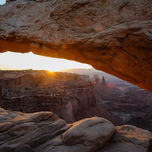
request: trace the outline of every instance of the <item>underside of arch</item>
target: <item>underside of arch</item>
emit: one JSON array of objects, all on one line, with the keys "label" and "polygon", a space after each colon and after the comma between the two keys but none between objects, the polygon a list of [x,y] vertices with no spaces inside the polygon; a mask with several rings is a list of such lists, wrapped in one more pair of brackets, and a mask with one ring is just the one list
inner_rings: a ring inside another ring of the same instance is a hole
[{"label": "underside of arch", "polygon": [[0,52],[10,51],[23,53],[28,52],[32,52],[36,54],[50,57],[63,58],[77,61],[90,64],[95,68],[109,73],[148,90],[152,92],[152,5],[151,0],[127,0],[123,1],[119,0],[114,1],[108,0],[51,0],[8,0],[6,4],[0,7]]}]

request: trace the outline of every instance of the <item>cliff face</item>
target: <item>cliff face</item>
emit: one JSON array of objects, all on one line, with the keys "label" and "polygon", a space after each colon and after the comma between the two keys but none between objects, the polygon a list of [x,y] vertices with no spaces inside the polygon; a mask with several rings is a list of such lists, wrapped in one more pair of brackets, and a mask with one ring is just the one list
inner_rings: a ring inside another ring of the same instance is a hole
[{"label": "cliff face", "polygon": [[87,86],[83,86],[78,88],[69,88],[67,92],[71,94],[65,96],[65,94],[61,95],[54,95],[53,97],[48,95],[49,96],[42,95],[44,94],[39,95],[35,95],[33,102],[34,102],[38,103],[38,107],[39,107],[38,111],[43,111],[43,110],[47,111],[51,111],[58,114],[59,116],[68,122],[72,122],[78,120],[80,120],[81,114],[84,110],[85,111],[89,110],[90,107],[94,107],[96,105],[96,101],[94,95],[93,86],[91,85]]},{"label": "cliff face", "polygon": [[2,71],[1,76],[0,83],[2,87],[2,92],[3,97],[2,99],[1,106],[6,109],[10,109],[16,111],[26,112],[51,111],[58,115],[61,118],[69,122],[73,122],[87,117],[96,116],[101,116],[106,118],[112,121],[117,124],[121,122],[118,118],[118,120],[112,117],[113,116],[101,107],[96,104],[96,100],[94,94],[94,87],[89,80],[88,76],[81,76],[76,74],[58,73],[50,73],[46,71],[19,71],[13,72]]},{"label": "cliff face", "polygon": [[54,1],[46,0],[10,0],[4,6],[0,6],[0,52],[10,51],[19,52],[28,52],[32,51],[36,54],[53,57],[70,59],[90,64],[97,69],[101,70],[119,77],[132,83],[149,90],[152,91],[152,34],[152,5],[151,0],[117,0],[113,1],[109,0],[58,0]]}]

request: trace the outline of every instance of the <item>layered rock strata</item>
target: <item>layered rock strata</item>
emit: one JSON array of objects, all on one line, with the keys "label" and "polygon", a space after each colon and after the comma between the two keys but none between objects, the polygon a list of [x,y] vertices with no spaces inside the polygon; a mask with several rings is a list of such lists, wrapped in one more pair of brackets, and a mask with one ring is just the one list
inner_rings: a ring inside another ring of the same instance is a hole
[{"label": "layered rock strata", "polygon": [[114,117],[101,106],[96,105],[96,100],[94,94],[94,86],[91,82],[88,76],[84,76],[75,74],[64,73],[58,72],[51,74],[47,71],[38,71],[28,70],[26,71],[0,71],[0,84],[2,87],[2,100],[0,106],[6,109],[10,109],[16,111],[26,112],[28,113],[42,111],[51,111],[56,114],[67,122],[72,122],[77,121],[81,119],[96,116],[100,116],[105,118],[111,121],[117,125],[121,123],[120,119]]}]

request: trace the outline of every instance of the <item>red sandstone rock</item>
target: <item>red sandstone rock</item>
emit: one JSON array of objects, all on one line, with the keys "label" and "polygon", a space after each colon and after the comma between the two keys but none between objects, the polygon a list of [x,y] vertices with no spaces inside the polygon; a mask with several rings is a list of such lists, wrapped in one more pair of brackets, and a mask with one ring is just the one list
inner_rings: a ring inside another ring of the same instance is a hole
[{"label": "red sandstone rock", "polygon": [[6,5],[0,7],[0,52],[8,51],[21,52],[27,52],[31,51],[37,54],[60,58],[66,58],[90,64],[97,69],[110,73],[121,78],[146,89],[152,91],[152,34],[152,5],[151,0],[128,0],[124,1],[118,0],[113,1],[109,0],[74,0],[58,0],[54,1],[44,0],[38,1],[30,0],[9,0]]}]

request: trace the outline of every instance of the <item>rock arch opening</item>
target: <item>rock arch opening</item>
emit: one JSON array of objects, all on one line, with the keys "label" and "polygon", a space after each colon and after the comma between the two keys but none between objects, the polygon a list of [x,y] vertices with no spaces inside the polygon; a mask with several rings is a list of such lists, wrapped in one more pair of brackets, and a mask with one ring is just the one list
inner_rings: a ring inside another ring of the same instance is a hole
[{"label": "rock arch opening", "polygon": [[[90,64],[97,69],[101,70],[119,77],[150,91],[152,90],[152,65],[151,67],[152,59],[152,42],[151,37],[152,15],[151,2],[148,0],[132,1],[128,0],[127,2],[112,1],[103,1],[101,0],[97,2],[95,0],[91,1],[61,1],[60,3],[52,1],[33,1],[23,0],[19,1],[15,0],[13,1],[9,1],[4,5],[0,7],[0,52],[10,51],[19,52],[29,52],[31,51],[36,54],[59,58],[64,58]],[[129,11],[132,13],[127,13]]]},{"label": "rock arch opening", "polygon": [[[124,122],[129,124],[133,124],[139,127],[146,129],[150,129],[151,125],[151,119],[149,119],[151,115],[151,110],[152,94],[144,90],[126,82],[118,78],[101,71],[95,70],[91,66],[84,64],[74,62],[61,59],[57,59],[36,55],[32,53],[20,53],[6,52],[0,54],[0,70],[2,65],[5,65],[5,70],[0,71],[1,100],[0,105],[2,108],[9,109],[17,111],[25,112],[52,111],[60,117],[68,122],[73,122],[79,120],[83,118],[94,116],[101,116],[111,121],[116,125],[118,125]],[[143,120],[145,125],[147,127],[143,127]]]}]

